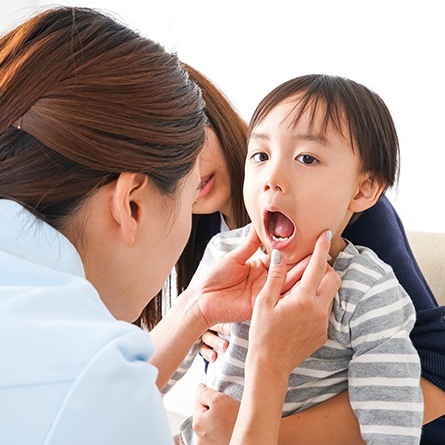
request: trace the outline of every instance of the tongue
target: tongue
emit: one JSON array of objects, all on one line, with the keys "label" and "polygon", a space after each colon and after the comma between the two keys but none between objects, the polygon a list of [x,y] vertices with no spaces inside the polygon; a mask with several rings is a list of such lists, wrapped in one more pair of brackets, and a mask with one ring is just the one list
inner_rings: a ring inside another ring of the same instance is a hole
[{"label": "tongue", "polygon": [[283,214],[278,212],[274,212],[271,217],[271,231],[273,236],[281,238],[289,238],[292,234],[294,230],[293,223]]}]

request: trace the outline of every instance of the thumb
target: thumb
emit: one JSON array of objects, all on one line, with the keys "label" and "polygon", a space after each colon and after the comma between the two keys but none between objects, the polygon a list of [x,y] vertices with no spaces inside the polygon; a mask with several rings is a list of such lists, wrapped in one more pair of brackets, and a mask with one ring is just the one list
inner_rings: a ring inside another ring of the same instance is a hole
[{"label": "thumb", "polygon": [[227,257],[231,256],[236,259],[238,263],[244,264],[258,249],[262,245],[255,230],[253,224],[248,235],[242,243],[235,249],[226,256]]},{"label": "thumb", "polygon": [[266,281],[264,286],[256,299],[262,301],[267,302],[274,306],[281,297],[287,273],[286,268],[286,262],[283,254],[278,250],[274,249],[271,254],[270,264]]},{"label": "thumb", "polygon": [[204,394],[206,390],[206,386],[205,385],[200,383],[196,392],[196,396],[194,401],[193,416],[193,421],[196,422],[202,414],[206,413],[208,411],[209,407],[205,400]]}]

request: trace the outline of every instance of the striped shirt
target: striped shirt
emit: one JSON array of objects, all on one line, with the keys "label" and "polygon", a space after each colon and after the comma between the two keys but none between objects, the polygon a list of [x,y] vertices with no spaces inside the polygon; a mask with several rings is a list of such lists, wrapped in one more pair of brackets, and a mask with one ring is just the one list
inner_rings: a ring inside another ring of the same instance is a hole
[{"label": "striped shirt", "polygon": [[[423,417],[423,400],[419,383],[421,371],[419,357],[409,338],[409,334],[415,322],[415,311],[410,298],[398,282],[390,266],[381,261],[372,250],[347,243],[346,249],[338,255],[333,267],[342,279],[342,285],[335,298],[328,329],[328,339],[325,345],[294,370],[290,376],[287,394],[283,408],[284,417],[318,404],[348,389],[351,406],[359,422],[362,436],[367,443],[378,444],[419,444]],[[225,354],[219,354],[216,362],[209,364],[206,385],[237,399],[241,399],[244,383],[244,365],[248,346],[249,322],[232,324],[229,346]],[[194,279],[220,258],[237,247],[248,234],[250,225],[240,229],[216,235],[209,244]],[[199,347],[198,343],[169,383],[167,389],[185,373]],[[186,443],[191,443],[192,430],[190,420],[183,424],[183,437]]]}]

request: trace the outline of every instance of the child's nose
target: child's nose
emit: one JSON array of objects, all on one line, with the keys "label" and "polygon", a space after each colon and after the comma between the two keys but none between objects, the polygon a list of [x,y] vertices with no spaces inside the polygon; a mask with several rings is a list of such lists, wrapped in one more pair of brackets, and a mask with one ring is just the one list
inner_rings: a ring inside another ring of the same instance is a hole
[{"label": "child's nose", "polygon": [[281,192],[285,192],[287,189],[287,181],[286,176],[285,169],[283,170],[278,163],[271,163],[264,184],[264,189],[265,191],[269,190],[273,190]]}]

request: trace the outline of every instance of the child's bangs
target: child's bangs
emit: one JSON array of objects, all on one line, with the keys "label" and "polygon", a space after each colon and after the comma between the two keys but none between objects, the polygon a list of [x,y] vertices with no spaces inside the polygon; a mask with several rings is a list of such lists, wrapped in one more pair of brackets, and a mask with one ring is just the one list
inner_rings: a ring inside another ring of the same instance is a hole
[{"label": "child's bangs", "polygon": [[352,148],[354,148],[353,139],[347,117],[345,107],[339,95],[335,96],[328,94],[324,91],[310,89],[299,94],[295,101],[295,105],[288,115],[293,114],[293,120],[291,126],[297,126],[303,115],[307,115],[309,119],[309,129],[315,133],[324,136],[329,126],[333,128],[338,134],[346,139],[349,138]]}]

